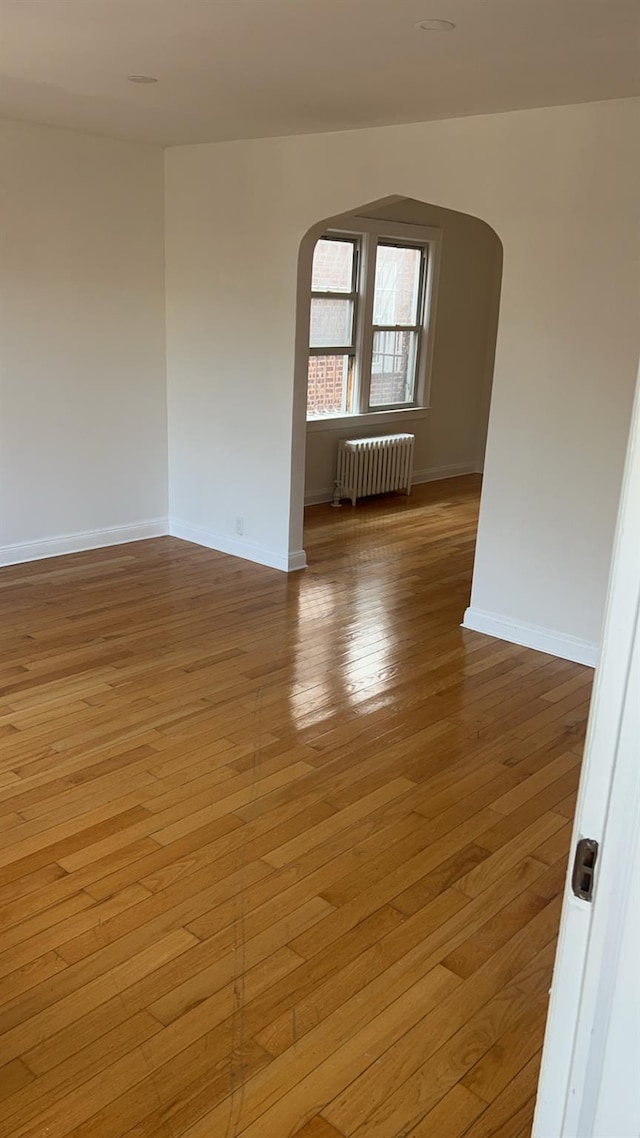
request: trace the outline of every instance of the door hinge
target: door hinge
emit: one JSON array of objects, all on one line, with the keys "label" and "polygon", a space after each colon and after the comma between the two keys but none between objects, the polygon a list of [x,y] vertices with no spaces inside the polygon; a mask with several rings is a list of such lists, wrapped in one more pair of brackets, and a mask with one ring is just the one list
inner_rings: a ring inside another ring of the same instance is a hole
[{"label": "door hinge", "polygon": [[572,888],[575,896],[589,902],[593,900],[594,875],[599,846],[597,840],[584,838],[577,842],[572,875]]}]

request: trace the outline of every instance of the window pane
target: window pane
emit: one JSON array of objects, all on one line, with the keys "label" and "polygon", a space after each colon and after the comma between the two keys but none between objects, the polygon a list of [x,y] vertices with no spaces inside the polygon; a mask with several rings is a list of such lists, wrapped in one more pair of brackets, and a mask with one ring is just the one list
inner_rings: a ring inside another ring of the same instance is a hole
[{"label": "window pane", "polygon": [[353,312],[353,302],[349,300],[312,298],[311,306],[310,347],[326,347],[351,346],[352,338]]},{"label": "window pane", "polygon": [[317,242],[314,253],[312,276],[312,291],[352,292],[353,287],[354,257],[355,246],[352,241],[322,238]]},{"label": "window pane", "polygon": [[353,379],[353,357],[345,355],[328,355],[309,357],[308,384],[307,418],[311,419],[351,412]]},{"label": "window pane", "polygon": [[420,250],[379,244],[377,251],[375,283],[373,324],[378,325],[418,324],[418,301],[422,255]]},{"label": "window pane", "polygon": [[405,331],[374,332],[370,394],[370,403],[372,407],[407,403],[412,402],[414,395],[417,337],[417,333]]}]

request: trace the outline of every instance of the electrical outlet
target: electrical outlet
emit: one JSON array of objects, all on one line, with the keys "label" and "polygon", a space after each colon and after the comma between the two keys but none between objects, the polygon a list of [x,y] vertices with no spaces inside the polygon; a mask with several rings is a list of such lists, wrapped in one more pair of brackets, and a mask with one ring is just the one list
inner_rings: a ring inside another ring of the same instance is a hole
[{"label": "electrical outlet", "polygon": [[235,523],[235,531],[238,536],[242,536],[244,533],[244,527],[245,521],[243,516],[237,516]]}]

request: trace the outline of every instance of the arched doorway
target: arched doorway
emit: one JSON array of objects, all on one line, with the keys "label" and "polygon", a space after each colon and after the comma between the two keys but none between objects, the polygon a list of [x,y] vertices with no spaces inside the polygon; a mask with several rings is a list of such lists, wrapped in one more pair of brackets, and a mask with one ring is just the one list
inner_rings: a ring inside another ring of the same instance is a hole
[{"label": "arched doorway", "polygon": [[[302,239],[299,253],[295,372],[291,533],[291,548],[303,548],[303,514],[305,505],[329,501],[332,495],[338,439],[408,430],[415,435],[414,484],[482,471],[490,406],[502,272],[502,243],[492,228],[479,218],[417,200],[396,196],[358,207],[354,210],[317,222]],[[381,236],[401,241],[402,233],[438,235],[438,257],[428,326],[429,376],[421,401],[398,411],[307,420],[307,395],[309,368],[309,332],[312,262],[317,240],[327,233],[359,234],[368,226]]]}]

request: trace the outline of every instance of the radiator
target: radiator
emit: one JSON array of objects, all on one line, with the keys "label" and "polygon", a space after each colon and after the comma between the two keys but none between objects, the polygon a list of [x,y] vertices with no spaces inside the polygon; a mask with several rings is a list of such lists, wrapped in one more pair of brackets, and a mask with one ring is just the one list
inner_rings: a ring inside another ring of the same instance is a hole
[{"label": "radiator", "polygon": [[334,504],[339,504],[340,498],[350,498],[354,507],[359,497],[384,493],[402,489],[410,495],[413,457],[415,435],[402,433],[379,437],[340,441],[338,445],[338,456],[334,500]]}]

